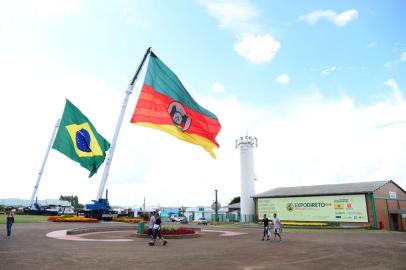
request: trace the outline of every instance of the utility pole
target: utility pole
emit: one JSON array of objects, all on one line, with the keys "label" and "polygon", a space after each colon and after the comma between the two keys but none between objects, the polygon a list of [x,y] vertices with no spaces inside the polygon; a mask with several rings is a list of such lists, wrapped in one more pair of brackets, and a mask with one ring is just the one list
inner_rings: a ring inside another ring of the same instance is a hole
[{"label": "utility pole", "polygon": [[215,193],[215,219],[217,223],[219,221],[218,214],[218,203],[217,194],[218,190],[216,188]]}]

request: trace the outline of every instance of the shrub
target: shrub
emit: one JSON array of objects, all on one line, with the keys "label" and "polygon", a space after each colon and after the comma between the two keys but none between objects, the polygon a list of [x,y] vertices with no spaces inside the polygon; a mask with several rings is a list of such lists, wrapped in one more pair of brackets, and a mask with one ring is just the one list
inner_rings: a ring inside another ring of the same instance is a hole
[{"label": "shrub", "polygon": [[57,222],[98,222],[98,220],[93,218],[89,218],[72,216],[50,216],[48,219],[48,221]]},{"label": "shrub", "polygon": [[[194,230],[186,228],[178,228],[174,226],[163,226],[161,230],[161,234],[165,236],[166,235],[180,235],[189,234],[193,234],[195,233]],[[144,230],[144,234],[148,234],[148,228],[145,228]]]},{"label": "shrub", "polygon": [[50,221],[55,222],[59,220],[61,218],[58,216],[49,216],[48,221]]}]

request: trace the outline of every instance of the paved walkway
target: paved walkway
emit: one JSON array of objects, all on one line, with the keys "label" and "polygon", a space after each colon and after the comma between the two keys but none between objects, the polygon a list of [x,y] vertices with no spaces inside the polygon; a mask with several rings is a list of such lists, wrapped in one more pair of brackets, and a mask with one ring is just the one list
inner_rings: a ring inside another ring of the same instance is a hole
[{"label": "paved walkway", "polygon": [[[262,237],[262,230],[258,228],[246,228],[226,229],[209,226],[202,227],[201,237],[193,239],[171,239],[166,246],[160,245],[149,247],[147,239],[133,237],[136,232],[126,231],[107,233],[91,233],[80,237],[87,239],[94,239],[99,241],[69,241],[47,237],[47,235],[76,227],[89,226],[105,226],[105,224],[46,223],[17,224],[13,225],[13,235],[11,239],[0,239],[0,269],[25,270],[39,270],[46,269],[59,270],[118,269],[122,270],[129,269],[237,269],[309,269],[313,270],[324,269],[405,269],[406,261],[406,233],[390,232],[326,232],[315,230],[299,233],[291,232],[284,236],[283,242],[271,241],[259,241]],[[222,231],[231,232],[231,236],[225,237]]]}]

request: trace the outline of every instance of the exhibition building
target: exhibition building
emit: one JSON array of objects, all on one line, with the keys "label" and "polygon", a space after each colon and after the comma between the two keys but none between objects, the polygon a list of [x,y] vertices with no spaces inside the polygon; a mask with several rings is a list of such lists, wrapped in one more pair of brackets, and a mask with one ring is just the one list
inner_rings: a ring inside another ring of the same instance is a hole
[{"label": "exhibition building", "polygon": [[265,213],[269,217],[276,213],[281,220],[286,221],[309,223],[316,222],[343,227],[366,227],[389,230],[402,231],[406,231],[406,193],[404,189],[391,180],[384,181],[360,182],[337,184],[306,186],[286,187],[279,187],[253,196],[255,204],[257,218],[261,219]]}]

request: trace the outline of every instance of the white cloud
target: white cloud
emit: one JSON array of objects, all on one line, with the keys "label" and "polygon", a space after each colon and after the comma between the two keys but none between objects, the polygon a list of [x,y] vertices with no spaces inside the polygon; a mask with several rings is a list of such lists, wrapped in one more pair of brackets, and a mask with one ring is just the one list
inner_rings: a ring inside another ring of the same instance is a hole
[{"label": "white cloud", "polygon": [[6,31],[11,28],[11,26],[13,22],[13,18],[12,14],[13,14],[11,11],[13,7],[11,1],[0,1],[0,31]]},{"label": "white cloud", "polygon": [[280,48],[281,47],[280,42],[276,41],[272,36],[267,34],[265,35],[259,35],[255,36],[251,34],[247,33],[243,37],[240,41],[234,44],[234,48],[236,52],[250,61],[257,64],[267,62],[272,60]]},{"label": "white cloud", "polygon": [[121,12],[122,16],[126,18],[128,24],[129,24],[133,23],[134,19],[133,15],[132,14],[132,9],[128,8],[130,7],[127,7],[123,8]]},{"label": "white cloud", "polygon": [[333,23],[339,27],[342,27],[346,25],[350,22],[358,17],[358,11],[354,9],[352,9],[338,14],[335,12],[331,10],[317,10],[310,13],[302,16],[298,18],[306,22],[311,25],[313,25],[319,21],[321,20],[325,20],[330,22]]},{"label": "white cloud", "polygon": [[240,39],[234,45],[234,50],[243,57],[252,62],[257,64],[271,61],[281,46],[279,41],[276,41],[272,35],[261,30],[260,25],[256,22],[259,12],[249,1],[241,0],[234,1],[230,0],[213,1],[211,0],[202,0],[199,2],[207,8],[209,14],[218,19],[220,27],[231,30]]},{"label": "white cloud", "polygon": [[367,46],[370,48],[375,48],[377,46],[377,42],[373,41],[370,42],[370,44],[369,42]]},{"label": "white cloud", "polygon": [[287,84],[291,81],[290,80],[289,76],[285,73],[284,73],[280,75],[276,78],[276,82],[280,83],[281,84]]},{"label": "white cloud", "polygon": [[389,61],[385,62],[384,67],[389,68],[395,67],[396,66],[401,63],[406,62],[406,51],[405,51],[401,53],[398,59],[391,61]]},{"label": "white cloud", "polygon": [[388,61],[384,63],[384,67],[389,68],[393,67],[394,66],[394,62],[390,61]]},{"label": "white cloud", "polygon": [[393,96],[397,102],[402,102],[404,101],[404,97],[403,94],[394,78],[387,79],[389,80],[384,81],[384,84],[391,88],[393,92]]},{"label": "white cloud", "polygon": [[135,26],[140,27],[145,30],[151,29],[150,28],[150,26],[143,17],[144,15],[139,12],[140,8],[138,6],[138,2],[136,1],[129,1],[124,8],[121,9],[121,15],[125,20],[127,24],[135,24]]},{"label": "white cloud", "polygon": [[400,61],[402,62],[406,62],[406,51],[405,51],[401,53],[400,57]]},{"label": "white cloud", "polygon": [[33,13],[43,17],[58,16],[63,16],[69,14],[80,6],[80,0],[59,1],[49,0],[42,0],[38,1],[34,0],[27,1],[30,6]]},{"label": "white cloud", "polygon": [[327,76],[331,74],[333,72],[338,70],[336,66],[330,66],[332,67],[327,67],[321,70],[320,75],[323,76]]},{"label": "white cloud", "polygon": [[225,0],[219,1],[203,0],[199,2],[204,5],[207,9],[210,15],[218,19],[221,27],[225,28],[229,28],[238,32],[247,31],[247,29],[252,22],[252,21],[259,13],[257,9],[251,4],[247,1],[237,1]]},{"label": "white cloud", "polygon": [[[49,19],[60,17],[68,16],[77,11],[80,7],[80,0],[64,1],[42,0],[38,1],[34,0],[19,1],[5,0],[0,2],[0,36],[2,36],[2,40],[1,45],[13,42],[17,44],[31,44],[34,39],[39,39],[42,33],[46,32],[49,26]],[[20,35],[16,35],[16,33],[24,33]],[[26,41],[30,39],[30,43]]]},{"label": "white cloud", "polygon": [[212,92],[217,93],[223,93],[224,91],[224,86],[220,83],[216,82],[212,84],[211,88]]}]

